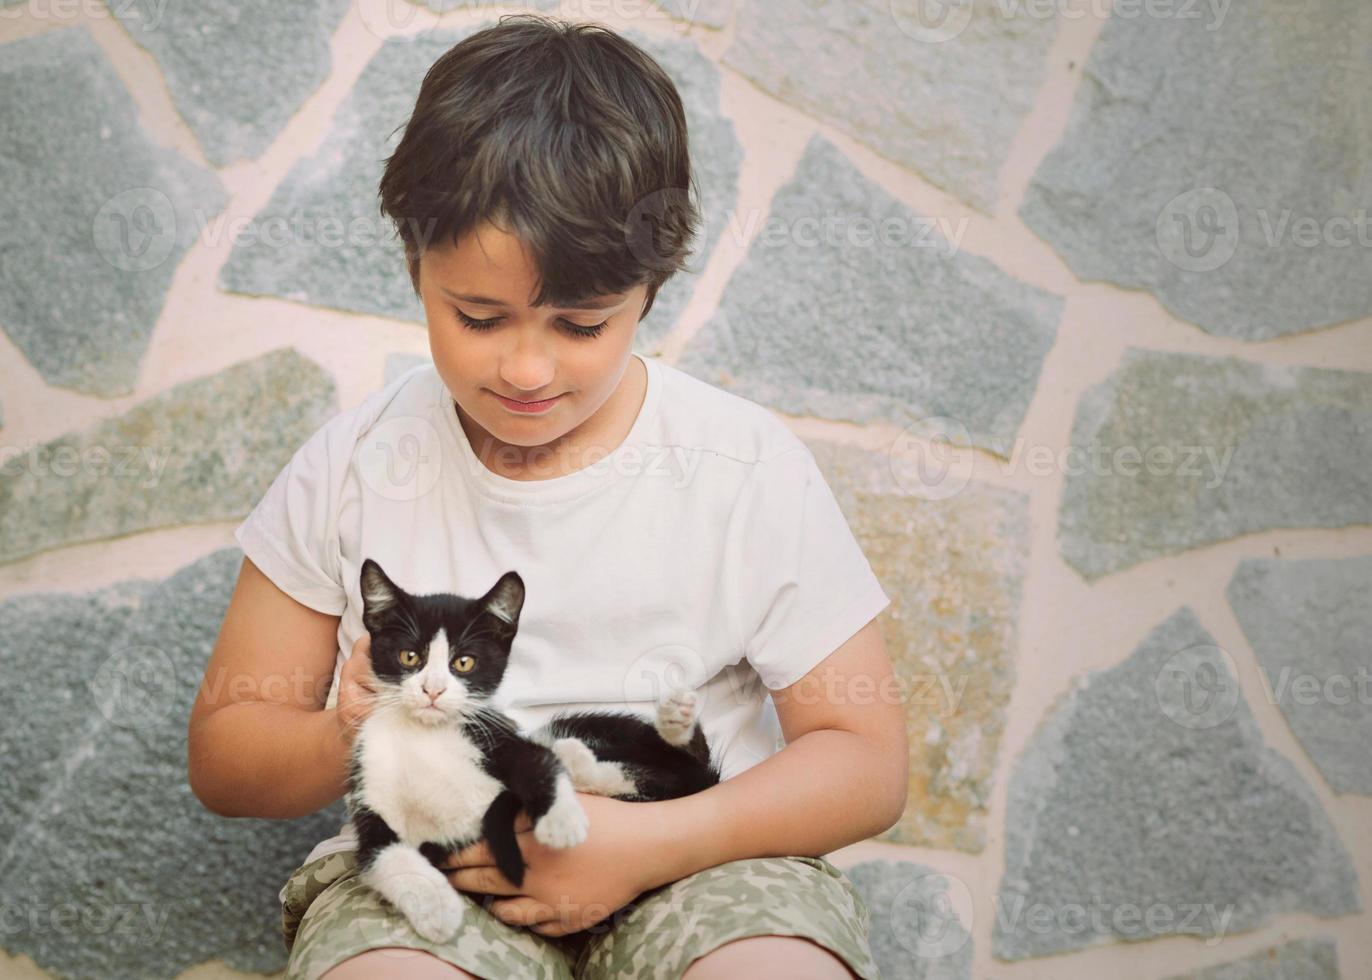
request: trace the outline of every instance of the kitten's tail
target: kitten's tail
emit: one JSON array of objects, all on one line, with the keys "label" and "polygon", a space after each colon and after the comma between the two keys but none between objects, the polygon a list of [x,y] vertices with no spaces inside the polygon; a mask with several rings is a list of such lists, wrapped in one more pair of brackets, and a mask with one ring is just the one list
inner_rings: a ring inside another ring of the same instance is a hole
[{"label": "kitten's tail", "polygon": [[506,878],[516,886],[522,886],[525,869],[525,864],[518,846],[514,829],[516,817],[522,806],[520,798],[510,790],[503,790],[493,801],[483,817],[482,831],[497,867]]}]

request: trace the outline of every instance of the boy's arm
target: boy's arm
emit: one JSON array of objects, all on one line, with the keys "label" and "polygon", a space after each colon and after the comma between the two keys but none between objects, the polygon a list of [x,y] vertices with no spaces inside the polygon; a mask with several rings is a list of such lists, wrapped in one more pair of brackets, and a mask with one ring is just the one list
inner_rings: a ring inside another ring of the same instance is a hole
[{"label": "boy's arm", "polygon": [[338,618],[305,606],[285,594],[246,555],[188,721],[188,780],[193,793],[210,811],[226,817],[295,818],[318,810],[344,795],[350,740],[336,709],[324,709],[336,662]]},{"label": "boy's arm", "polygon": [[820,856],[893,827],[904,810],[908,792],[908,740],[903,700],[875,618],[795,684],[772,693],[787,746],[770,758],[709,789],[688,797],[643,805],[655,807],[663,840],[663,866],[657,874],[663,884],[728,861],[754,857],[797,855]]}]

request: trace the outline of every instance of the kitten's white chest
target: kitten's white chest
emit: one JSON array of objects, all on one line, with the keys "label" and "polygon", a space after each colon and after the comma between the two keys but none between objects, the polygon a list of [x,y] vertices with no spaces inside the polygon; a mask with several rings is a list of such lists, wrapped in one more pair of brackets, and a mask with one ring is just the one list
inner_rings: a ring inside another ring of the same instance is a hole
[{"label": "kitten's white chest", "polygon": [[382,817],[404,843],[416,845],[428,841],[440,842],[475,839],[481,835],[481,819],[504,786],[482,768],[484,756],[480,748],[458,729],[423,729],[389,713],[369,717],[360,735],[363,772],[359,800]]}]

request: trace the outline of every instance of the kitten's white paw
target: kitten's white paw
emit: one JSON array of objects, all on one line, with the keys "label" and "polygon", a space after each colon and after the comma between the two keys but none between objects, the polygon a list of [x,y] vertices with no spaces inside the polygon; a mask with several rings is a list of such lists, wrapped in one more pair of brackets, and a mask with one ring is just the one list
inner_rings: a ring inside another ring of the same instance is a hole
[{"label": "kitten's white paw", "polygon": [[559,758],[567,770],[576,791],[608,796],[633,795],[637,793],[637,784],[627,776],[623,767],[619,763],[598,761],[592,750],[578,738],[569,737],[556,740],[552,745],[552,750]]},{"label": "kitten's white paw", "polygon": [[456,934],[464,920],[464,902],[449,880],[416,850],[396,844],[381,853],[364,876],[364,882],[380,894],[403,915],[416,933],[433,943],[445,942]]},{"label": "kitten's white paw", "polygon": [[690,742],[694,734],[698,716],[700,699],[696,691],[687,689],[670,692],[658,703],[656,725],[656,729],[661,737],[671,745],[678,746],[685,745]]},{"label": "kitten's white paw", "polygon": [[581,783],[589,779],[597,763],[597,759],[592,751],[581,739],[573,737],[562,737],[552,742],[551,749],[567,770],[576,788],[581,789]]},{"label": "kitten's white paw", "polygon": [[569,776],[561,775],[558,779],[557,793],[553,805],[534,825],[534,837],[543,845],[555,848],[568,848],[584,841],[588,833],[589,819],[576,796]]},{"label": "kitten's white paw", "polygon": [[464,908],[461,900],[451,883],[445,880],[441,887],[447,892],[440,891],[438,895],[413,893],[415,897],[413,901],[398,906],[416,933],[433,943],[442,943],[452,938],[461,926],[464,916]]}]

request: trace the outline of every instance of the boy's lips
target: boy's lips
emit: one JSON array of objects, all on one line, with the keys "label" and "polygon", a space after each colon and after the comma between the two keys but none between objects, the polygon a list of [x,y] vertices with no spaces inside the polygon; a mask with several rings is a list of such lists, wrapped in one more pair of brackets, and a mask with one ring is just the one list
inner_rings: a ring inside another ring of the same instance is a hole
[{"label": "boy's lips", "polygon": [[535,401],[525,401],[509,398],[493,391],[491,392],[500,400],[503,405],[513,411],[529,414],[538,414],[552,407],[562,396],[558,395],[551,398]]}]

